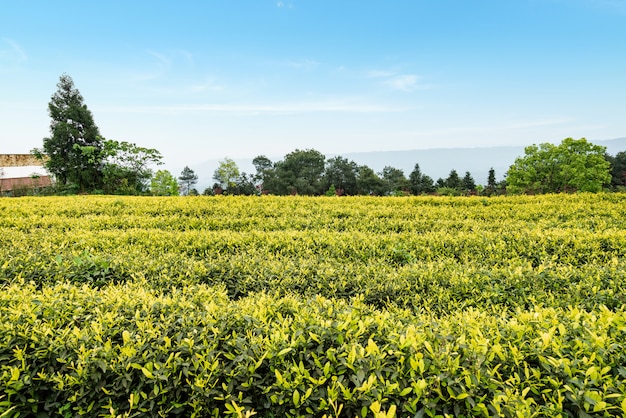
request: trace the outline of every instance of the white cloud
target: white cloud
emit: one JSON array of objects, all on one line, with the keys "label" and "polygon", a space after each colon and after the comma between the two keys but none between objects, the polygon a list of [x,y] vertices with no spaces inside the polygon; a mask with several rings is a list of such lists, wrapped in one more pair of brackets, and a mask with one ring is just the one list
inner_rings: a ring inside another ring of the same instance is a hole
[{"label": "white cloud", "polygon": [[417,88],[418,76],[411,74],[404,75],[400,75],[389,77],[382,83],[388,86],[395,90],[405,91],[406,92],[411,91]]}]

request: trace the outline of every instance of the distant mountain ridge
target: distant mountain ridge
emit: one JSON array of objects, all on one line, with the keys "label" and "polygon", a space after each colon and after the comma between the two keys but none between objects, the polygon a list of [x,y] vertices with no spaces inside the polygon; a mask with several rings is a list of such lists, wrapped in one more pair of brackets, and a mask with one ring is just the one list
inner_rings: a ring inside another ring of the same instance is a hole
[{"label": "distant mountain ridge", "polygon": [[[405,150],[362,152],[355,152],[340,154],[327,154],[327,159],[339,155],[355,162],[359,165],[367,165],[378,173],[386,166],[390,166],[403,170],[407,178],[418,163],[422,173],[429,176],[435,181],[439,178],[446,178],[453,168],[462,178],[468,170],[477,184],[486,184],[489,170],[493,167],[498,181],[502,180],[505,174],[517,158],[523,156],[525,146],[506,146],[454,148],[436,148]],[[210,160],[191,167],[199,177],[197,188],[200,192],[214,183],[212,177],[221,160]],[[626,137],[607,140],[588,140],[592,143],[606,147],[608,154],[613,155],[626,150]],[[248,173],[256,173],[251,159],[234,159],[241,171]],[[273,157],[267,156],[273,161],[280,161],[285,156]],[[175,172],[176,177],[180,170]]]}]

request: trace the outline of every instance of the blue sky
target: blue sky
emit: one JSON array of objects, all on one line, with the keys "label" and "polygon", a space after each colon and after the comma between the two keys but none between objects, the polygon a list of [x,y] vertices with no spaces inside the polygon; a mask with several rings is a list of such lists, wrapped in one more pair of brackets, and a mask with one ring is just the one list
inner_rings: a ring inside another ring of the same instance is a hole
[{"label": "blue sky", "polygon": [[161,150],[168,166],[192,165],[210,159],[253,157],[262,154],[279,159],[292,150],[313,148],[330,155],[359,151],[530,144],[559,141],[566,137],[602,140],[626,136],[626,0],[483,0],[329,1],[325,0],[159,1],[0,1],[0,153],[22,153],[40,145],[49,132],[47,106],[60,75],[68,72],[83,96],[103,136]]}]

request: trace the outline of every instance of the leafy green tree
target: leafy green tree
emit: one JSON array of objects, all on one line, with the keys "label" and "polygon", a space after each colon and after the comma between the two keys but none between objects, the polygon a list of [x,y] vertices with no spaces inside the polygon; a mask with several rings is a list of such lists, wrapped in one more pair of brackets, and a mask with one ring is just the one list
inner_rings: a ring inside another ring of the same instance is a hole
[{"label": "leafy green tree", "polygon": [[453,188],[446,186],[442,186],[437,189],[437,193],[438,195],[447,196],[459,196],[461,195],[461,191],[457,188]]},{"label": "leafy green tree", "polygon": [[335,184],[331,184],[327,191],[326,190],[325,196],[331,197],[333,196],[337,196],[337,190],[334,185]]},{"label": "leafy green tree", "polygon": [[272,193],[283,194],[320,195],[325,192],[323,187],[322,176],[324,169],[325,156],[318,151],[313,149],[305,150],[300,150],[296,150],[286,155],[283,160],[275,164],[274,167],[276,177],[274,181]]},{"label": "leafy green tree", "polygon": [[356,163],[340,156],[337,156],[329,159],[326,163],[324,175],[324,188],[328,189],[332,186],[334,186],[336,193],[342,195],[354,195],[358,193],[357,181],[358,167]]},{"label": "leafy green tree", "polygon": [[614,157],[609,155],[605,156],[607,160],[610,164],[611,170],[611,186],[616,190],[626,187],[626,152],[622,151],[617,153]]},{"label": "leafy green tree", "polygon": [[611,181],[610,164],[605,158],[605,147],[592,144],[583,138],[578,140],[567,138],[558,145],[547,143],[525,147],[525,156],[517,158],[507,173],[507,191],[515,194],[524,193],[553,193],[579,191],[592,192],[598,192]]},{"label": "leafy green tree", "polygon": [[48,157],[45,163],[47,170],[55,176],[58,185],[65,186],[72,184],[81,192],[94,190],[102,188],[103,178],[101,170],[104,144],[91,112],[83,102],[82,96],[69,75],[63,74],[60,78],[56,91],[52,96],[48,106],[48,111],[51,119],[50,128],[51,136],[43,139],[43,151]]},{"label": "leafy green tree", "polygon": [[234,186],[228,189],[228,193],[235,195],[248,195],[246,196],[254,195],[258,193],[257,188],[255,182],[255,176],[244,172],[242,172],[236,180]]},{"label": "leafy green tree", "polygon": [[365,195],[370,195],[379,196],[384,195],[386,190],[384,181],[375,173],[373,169],[372,169],[366,165],[361,165],[363,166],[359,166],[358,171],[357,184],[358,194]]},{"label": "leafy green tree", "polygon": [[146,192],[150,186],[150,182],[153,173],[149,165],[162,165],[162,156],[158,150],[136,146],[136,144],[123,141],[104,140],[104,154],[105,158],[102,170],[104,178],[104,190],[106,193],[119,194],[140,194]]},{"label": "leafy green tree", "polygon": [[213,178],[219,185],[222,190],[232,194],[237,184],[240,179],[241,174],[237,165],[235,161],[229,158],[225,158],[225,159],[219,162],[218,168],[214,171]]},{"label": "leafy green tree", "polygon": [[167,170],[158,170],[152,178],[151,182],[150,189],[153,195],[162,196],[177,196],[179,193],[179,187],[177,182],[173,175]]},{"label": "leafy green tree", "polygon": [[384,183],[385,187],[385,194],[389,194],[398,192],[409,191],[409,182],[406,178],[402,170],[394,167],[389,166],[385,166],[382,171],[380,175]]},{"label": "leafy green tree", "polygon": [[183,195],[189,195],[192,190],[194,185],[197,183],[198,177],[192,169],[187,166],[185,166],[178,178],[181,191],[182,191]]},{"label": "leafy green tree", "polygon": [[276,178],[276,174],[274,169],[274,165],[270,159],[263,155],[258,155],[260,156],[255,157],[252,162],[256,170],[256,174],[254,176],[254,182],[259,185],[259,189],[262,191],[265,191],[273,187],[273,182]]}]

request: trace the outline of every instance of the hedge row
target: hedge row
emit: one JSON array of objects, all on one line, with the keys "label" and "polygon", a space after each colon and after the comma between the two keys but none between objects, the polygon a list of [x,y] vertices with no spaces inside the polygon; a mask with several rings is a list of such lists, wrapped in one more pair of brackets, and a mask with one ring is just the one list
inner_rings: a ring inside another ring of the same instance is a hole
[{"label": "hedge row", "polygon": [[352,416],[617,416],[626,413],[626,314],[623,310],[590,312],[576,308],[533,308],[508,314],[470,309],[441,316],[414,314],[405,310],[383,311],[372,309],[359,298],[349,301],[319,297],[272,296],[262,292],[233,302],[222,289],[201,285],[169,288],[165,293],[152,290],[140,281],[96,289],[88,285],[57,284],[39,289],[31,283],[5,285],[0,295],[0,404],[5,416],[216,416]]},{"label": "hedge row", "polygon": [[154,198],[94,197],[7,199],[0,202],[0,281],[9,282],[17,278],[43,285],[66,280],[98,286],[143,278],[156,288],[197,283],[225,286],[231,298],[239,298],[258,291],[345,298],[361,295],[375,307],[395,306],[419,311],[446,312],[467,307],[509,309],[538,305],[558,307],[579,306],[590,310],[602,305],[614,310],[624,305],[626,291],[626,194],[491,198],[302,198],[298,197]]}]

